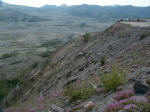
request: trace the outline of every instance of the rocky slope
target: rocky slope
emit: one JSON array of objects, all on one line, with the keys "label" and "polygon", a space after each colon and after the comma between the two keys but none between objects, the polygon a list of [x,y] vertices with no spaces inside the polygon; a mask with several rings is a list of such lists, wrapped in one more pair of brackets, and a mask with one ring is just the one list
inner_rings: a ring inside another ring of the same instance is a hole
[{"label": "rocky slope", "polygon": [[[127,71],[127,75],[129,82],[122,87],[126,90],[133,90],[133,85],[135,80],[139,80],[143,81],[148,79],[150,74],[150,61],[150,27],[136,27],[121,23],[116,23],[104,31],[100,32],[90,33],[85,34],[75,41],[65,46],[54,53],[49,59],[46,64],[35,69],[28,75],[24,76],[25,82],[21,85],[17,87],[8,95],[4,101],[4,103],[8,105],[21,104],[25,107],[25,105],[36,103],[36,97],[40,96],[46,98],[44,106],[38,110],[46,110],[53,104],[64,108],[66,112],[73,112],[68,109],[72,108],[78,104],[86,104],[86,102],[91,101],[96,103],[96,107],[90,111],[95,112],[103,112],[104,108],[113,101],[113,97],[116,95],[117,91],[110,91],[100,95],[93,94],[90,98],[76,101],[71,103],[66,100],[67,98],[60,94],[65,88],[74,83],[76,86],[80,86],[84,81],[86,84],[90,84],[96,88],[99,86],[99,77],[113,68],[113,65],[119,69]],[[102,63],[102,59],[105,57],[106,59],[105,63]],[[15,105],[15,109],[10,112],[17,112],[16,107]],[[135,97],[140,98],[144,96],[141,95]],[[32,109],[35,107],[32,104]],[[81,109],[82,111],[86,111],[83,109]]]}]

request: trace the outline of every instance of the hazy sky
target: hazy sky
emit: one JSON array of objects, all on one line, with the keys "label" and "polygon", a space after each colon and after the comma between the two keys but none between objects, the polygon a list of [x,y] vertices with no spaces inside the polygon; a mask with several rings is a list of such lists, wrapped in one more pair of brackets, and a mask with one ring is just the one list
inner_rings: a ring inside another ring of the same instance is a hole
[{"label": "hazy sky", "polygon": [[127,5],[142,6],[150,6],[150,0],[1,0],[6,2],[9,3],[21,5],[32,6],[39,7],[47,4],[51,4],[60,5],[66,3],[64,4],[70,5],[85,4],[89,4],[104,5]]}]

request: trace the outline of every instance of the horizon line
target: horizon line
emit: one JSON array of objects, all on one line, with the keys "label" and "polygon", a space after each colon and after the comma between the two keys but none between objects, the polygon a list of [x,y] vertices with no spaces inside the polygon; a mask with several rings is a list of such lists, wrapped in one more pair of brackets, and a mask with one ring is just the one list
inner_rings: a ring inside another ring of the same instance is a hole
[{"label": "horizon line", "polygon": [[108,7],[106,6],[110,7],[121,6],[127,6],[140,7],[150,7],[150,5],[146,6],[142,6],[130,5],[122,5],[118,4],[110,5],[103,5],[89,4],[84,3],[86,4],[79,4],[69,5],[65,3],[59,4],[61,5],[51,4],[47,4],[40,6],[32,6],[20,4],[7,3],[7,2],[2,1],[2,3],[12,5],[20,6],[31,7],[36,8],[40,8],[47,5],[51,5],[55,6],[60,7],[63,5],[65,5],[69,7],[73,6],[86,5],[93,6],[91,5],[95,6],[93,5],[98,6],[103,6],[106,7],[104,6]]}]

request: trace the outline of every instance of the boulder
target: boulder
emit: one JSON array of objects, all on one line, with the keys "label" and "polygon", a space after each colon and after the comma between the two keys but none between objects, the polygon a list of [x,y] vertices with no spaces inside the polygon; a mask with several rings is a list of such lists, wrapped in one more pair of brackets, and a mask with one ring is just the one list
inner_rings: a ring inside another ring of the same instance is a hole
[{"label": "boulder", "polygon": [[150,88],[144,84],[140,81],[136,81],[133,87],[134,88],[134,92],[137,94],[144,94],[150,90]]}]

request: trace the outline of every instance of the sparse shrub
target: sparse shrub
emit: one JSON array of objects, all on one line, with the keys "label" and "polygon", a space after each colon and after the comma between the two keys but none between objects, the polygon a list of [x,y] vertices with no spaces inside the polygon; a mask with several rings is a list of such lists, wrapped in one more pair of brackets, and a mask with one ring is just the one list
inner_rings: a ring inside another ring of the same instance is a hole
[{"label": "sparse shrub", "polygon": [[63,43],[61,40],[53,39],[55,40],[48,41],[42,44],[41,46],[44,47],[58,47],[64,44]]},{"label": "sparse shrub", "polygon": [[17,86],[17,84],[21,81],[17,78],[15,78],[7,80],[7,84],[10,89],[12,89]]},{"label": "sparse shrub", "polygon": [[90,35],[90,33],[85,33],[83,36],[83,40],[85,43],[89,41]]},{"label": "sparse shrub", "polygon": [[95,93],[95,88],[93,88],[93,86],[89,84],[83,85],[78,85],[72,84],[67,88],[66,89],[64,92],[64,96],[68,97],[71,102],[77,100],[81,100],[79,99],[83,100],[90,97],[91,95]]},{"label": "sparse shrub", "polygon": [[85,23],[82,23],[78,26],[83,27],[88,27],[90,26]]},{"label": "sparse shrub", "polygon": [[18,55],[18,53],[14,52],[10,52],[12,53],[7,53],[2,55],[0,58],[1,59],[3,59],[10,58],[10,57]]},{"label": "sparse shrub", "polygon": [[23,62],[21,61],[15,61],[11,63],[9,64],[11,65],[13,65],[18,64]]},{"label": "sparse shrub", "polygon": [[142,34],[140,37],[140,40],[143,40],[146,36],[146,34]]},{"label": "sparse shrub", "polygon": [[126,77],[126,73],[124,72],[120,72],[118,69],[114,68],[113,68],[111,72],[103,75],[101,78],[103,87],[105,88],[105,92],[106,91],[114,90],[121,85],[125,84],[127,80]]},{"label": "sparse shrub", "polygon": [[6,80],[0,80],[0,100],[1,100],[8,94],[9,90],[8,84],[7,84]]},{"label": "sparse shrub", "polygon": [[44,57],[42,58],[48,57],[52,54],[51,53],[50,51],[44,51],[46,52],[42,52],[38,55],[42,57]]},{"label": "sparse shrub", "polygon": [[32,67],[33,69],[37,67],[39,64],[39,62],[34,62],[32,65]]},{"label": "sparse shrub", "polygon": [[101,57],[101,66],[102,66],[106,63],[106,59],[107,59],[106,55],[105,55]]}]

